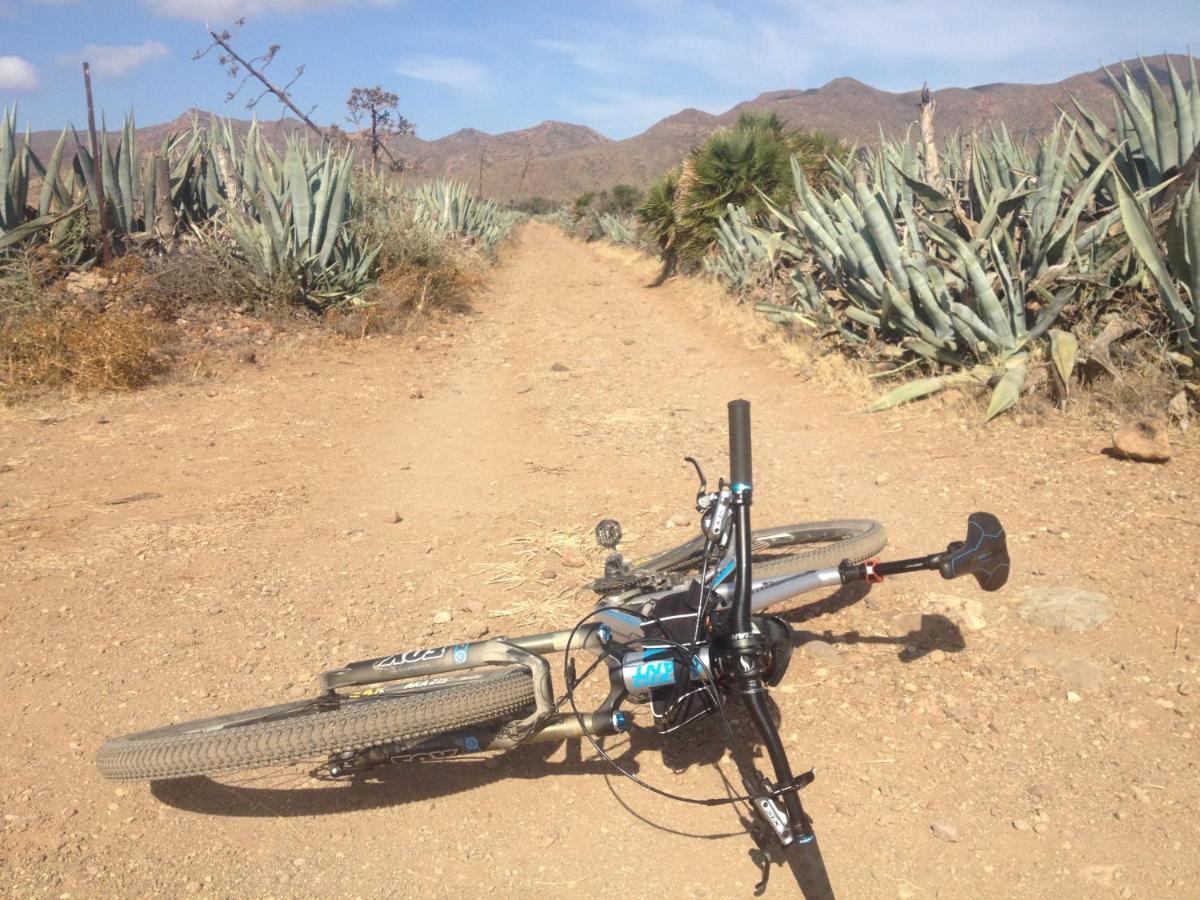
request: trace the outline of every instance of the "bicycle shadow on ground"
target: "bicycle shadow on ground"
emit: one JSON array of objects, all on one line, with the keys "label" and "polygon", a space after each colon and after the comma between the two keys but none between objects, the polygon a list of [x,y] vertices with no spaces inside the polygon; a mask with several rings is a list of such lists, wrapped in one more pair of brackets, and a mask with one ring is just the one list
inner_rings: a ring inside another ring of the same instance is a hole
[{"label": "bicycle shadow on ground", "polygon": [[[564,747],[564,742],[535,744],[490,757],[473,757],[382,766],[345,779],[319,781],[298,770],[262,776],[258,781],[231,783],[203,776],[150,782],[151,794],[162,803],[187,812],[230,817],[288,817],[330,815],[425,802],[465,792],[502,780],[530,780],[544,777],[614,775],[614,768],[577,738],[566,742],[565,758],[550,760],[551,756]],[[644,728],[636,728],[624,735],[607,739],[606,752],[625,770],[637,775],[644,767],[638,762],[658,753],[666,761],[671,738]],[[712,750],[692,759],[667,764],[678,771],[698,762],[716,762],[725,750],[719,734],[708,742]]]},{"label": "bicycle shadow on ground", "polygon": [[791,624],[794,630],[793,645],[798,648],[812,641],[819,640],[831,644],[889,644],[899,646],[897,657],[903,663],[912,662],[935,650],[951,653],[961,652],[967,647],[962,631],[955,622],[941,614],[919,613],[908,614],[918,623],[902,635],[865,635],[855,629],[838,635],[828,630],[820,633],[795,627],[812,619],[836,613],[865,599],[870,590],[870,584],[856,583],[841,588],[828,596],[781,613],[781,617]]},{"label": "bicycle shadow on ground", "polygon": [[[188,812],[234,817],[289,817],[339,814],[423,802],[454,795],[502,780],[529,780],[549,776],[614,775],[610,763],[594,755],[589,746],[576,740],[568,742],[565,758],[550,760],[562,743],[536,744],[490,758],[476,757],[386,766],[340,781],[319,782],[298,773],[291,774],[291,784],[227,783],[204,777],[152,782],[151,793],[162,803]],[[727,735],[720,717],[713,716],[688,726],[685,737],[659,734],[649,728],[634,728],[625,736],[610,740],[606,750],[625,770],[637,775],[642,768],[638,758],[658,760],[676,775],[698,766],[715,767],[725,758]],[[936,649],[956,653],[966,647],[959,627],[942,615],[920,614],[919,626],[902,635],[864,635],[854,630],[840,634],[795,629],[795,647],[817,639],[832,644],[890,644],[899,647],[898,659],[911,662]],[[844,587],[827,597],[782,613],[793,625],[835,612],[863,599],[868,589],[863,584]],[[725,706],[731,728],[755,758],[763,751],[739,704]],[[740,794],[740,785],[726,781],[725,788]],[[780,721],[778,709],[769,698],[773,719]]]}]

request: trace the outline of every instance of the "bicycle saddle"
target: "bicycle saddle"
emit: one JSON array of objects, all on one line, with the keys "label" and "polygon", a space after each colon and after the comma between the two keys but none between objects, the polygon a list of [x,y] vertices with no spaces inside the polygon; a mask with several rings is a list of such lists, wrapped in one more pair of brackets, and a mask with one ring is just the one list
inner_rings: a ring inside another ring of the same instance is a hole
[{"label": "bicycle saddle", "polygon": [[996,591],[1007,582],[1010,564],[1004,528],[996,516],[986,512],[977,512],[969,515],[967,537],[963,542],[952,542],[938,560],[938,568],[944,578],[950,579],[973,574],[983,591]]}]

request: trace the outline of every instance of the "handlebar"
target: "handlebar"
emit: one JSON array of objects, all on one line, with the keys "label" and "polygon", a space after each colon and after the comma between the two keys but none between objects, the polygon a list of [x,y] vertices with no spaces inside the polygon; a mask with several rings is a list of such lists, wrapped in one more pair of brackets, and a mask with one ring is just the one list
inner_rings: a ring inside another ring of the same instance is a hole
[{"label": "handlebar", "polygon": [[739,489],[746,490],[752,487],[752,460],[750,410],[749,401],[739,399],[728,402],[730,453],[730,476],[734,492],[739,494]]}]

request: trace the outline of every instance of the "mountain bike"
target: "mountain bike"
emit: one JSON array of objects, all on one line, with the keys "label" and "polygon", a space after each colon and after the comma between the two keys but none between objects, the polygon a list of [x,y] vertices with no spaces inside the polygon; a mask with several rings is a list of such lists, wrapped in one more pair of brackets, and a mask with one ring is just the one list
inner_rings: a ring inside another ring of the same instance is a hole
[{"label": "mountain bike", "polygon": [[[303,700],[164,727],[104,741],[96,758],[103,775],[114,780],[169,779],[323,759],[319,775],[349,779],[377,766],[515,749],[530,743],[582,738],[621,773],[662,796],[706,805],[748,803],[757,818],[751,831],[765,857],[763,886],[772,862],[787,862],[808,898],[833,896],[812,825],[798,795],[813,779],[812,770],[795,775],[768,706],[767,692],[785,676],[793,649],[792,627],[783,617],[761,614],[766,608],[806,592],[862,582],[875,585],[890,575],[932,570],[949,579],[972,575],[986,592],[1004,585],[1010,566],[1004,529],[994,515],[978,511],[968,517],[966,539],[923,557],[881,563],[875,556],[887,542],[883,526],[870,520],[827,521],[753,531],[749,522],[753,491],[749,402],[729,402],[730,476],[710,491],[699,462],[687,456],[699,479],[695,507],[700,516],[700,535],[686,544],[643,560],[629,562],[617,551],[622,535],[616,520],[604,520],[595,527],[598,544],[610,550],[602,576],[589,585],[600,600],[573,628],[528,636],[502,637],[406,651],[350,664],[318,675],[316,696]],[[718,716],[731,747],[738,748],[724,708],[732,696],[739,696],[772,765],[773,777],[764,776],[745,755],[737,756],[744,793],[711,798],[682,798],[647,783],[625,769],[604,750],[604,739],[636,728],[626,707],[647,705],[656,731],[671,734],[705,717]],[[596,675],[604,698],[591,708],[580,708],[579,690]],[[548,656],[562,654],[559,693]]]}]

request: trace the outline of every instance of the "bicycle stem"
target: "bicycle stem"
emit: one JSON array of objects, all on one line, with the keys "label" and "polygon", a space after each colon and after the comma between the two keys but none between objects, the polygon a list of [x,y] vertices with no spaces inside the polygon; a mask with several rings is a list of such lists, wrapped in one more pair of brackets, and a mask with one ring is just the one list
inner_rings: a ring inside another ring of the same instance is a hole
[{"label": "bicycle stem", "polygon": [[775,772],[778,788],[787,790],[782,796],[787,815],[790,834],[781,837],[785,845],[797,840],[804,842],[812,839],[811,821],[804,812],[797,794],[798,786],[777,729],[770,716],[762,677],[763,639],[751,629],[751,591],[752,585],[750,508],[752,500],[752,464],[749,402],[735,399],[729,403],[731,476],[736,531],[735,554],[736,559],[732,633],[729,637],[729,646],[744,705],[761,736]]}]

